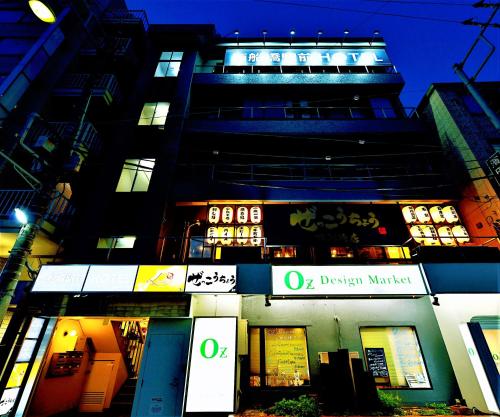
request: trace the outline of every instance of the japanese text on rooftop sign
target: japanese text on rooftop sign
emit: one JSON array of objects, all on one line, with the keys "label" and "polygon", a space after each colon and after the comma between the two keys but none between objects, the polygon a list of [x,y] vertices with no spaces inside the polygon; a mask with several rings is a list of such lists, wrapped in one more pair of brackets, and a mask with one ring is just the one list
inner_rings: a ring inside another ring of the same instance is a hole
[{"label": "japanese text on rooftop sign", "polygon": [[384,49],[342,49],[337,49],[230,49],[226,50],[224,65],[229,66],[334,66],[367,66],[390,65],[390,61]]}]

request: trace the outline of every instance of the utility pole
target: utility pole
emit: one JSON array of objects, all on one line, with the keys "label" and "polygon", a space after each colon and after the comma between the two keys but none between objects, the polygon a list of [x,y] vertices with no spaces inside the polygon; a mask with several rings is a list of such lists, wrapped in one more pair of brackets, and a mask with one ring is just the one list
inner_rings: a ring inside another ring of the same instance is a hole
[{"label": "utility pole", "polygon": [[[483,98],[477,89],[473,84],[479,74],[495,51],[495,47],[484,35],[485,32],[490,26],[497,27],[498,25],[491,23],[494,17],[500,8],[500,3],[486,3],[482,0],[474,4],[473,7],[480,8],[485,8],[490,7],[494,9],[486,23],[475,23],[471,18],[461,23],[468,25],[477,25],[483,28],[473,43],[462,62],[453,65],[453,69],[457,75],[485,113],[492,123],[494,127],[498,130],[500,129],[500,119]],[[479,67],[475,74],[471,77],[467,76],[463,69],[467,60],[480,40],[486,43],[490,49],[488,54]]]}]

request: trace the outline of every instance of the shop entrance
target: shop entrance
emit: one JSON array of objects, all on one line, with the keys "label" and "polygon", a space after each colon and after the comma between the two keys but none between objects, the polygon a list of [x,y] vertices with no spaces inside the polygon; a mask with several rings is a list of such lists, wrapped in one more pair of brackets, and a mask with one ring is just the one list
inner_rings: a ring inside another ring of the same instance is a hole
[{"label": "shop entrance", "polygon": [[148,318],[102,318],[63,317],[59,319],[52,336],[45,359],[27,416],[36,417],[89,415],[89,413],[96,413],[108,416],[130,416],[140,369],[149,323]]}]

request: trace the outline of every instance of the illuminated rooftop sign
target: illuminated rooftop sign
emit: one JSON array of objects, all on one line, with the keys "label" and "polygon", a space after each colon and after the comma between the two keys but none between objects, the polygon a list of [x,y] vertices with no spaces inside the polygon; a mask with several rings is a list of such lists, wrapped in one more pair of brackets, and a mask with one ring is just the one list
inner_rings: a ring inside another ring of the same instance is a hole
[{"label": "illuminated rooftop sign", "polygon": [[372,48],[368,49],[314,49],[227,49],[224,62],[224,66],[366,66],[389,65],[391,64],[385,50]]}]

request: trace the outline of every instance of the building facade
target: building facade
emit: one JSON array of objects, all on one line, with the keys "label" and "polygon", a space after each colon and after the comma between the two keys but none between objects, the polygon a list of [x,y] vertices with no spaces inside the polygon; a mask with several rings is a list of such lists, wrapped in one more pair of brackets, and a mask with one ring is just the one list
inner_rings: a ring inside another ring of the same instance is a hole
[{"label": "building facade", "polygon": [[[67,228],[40,231],[35,241],[46,238],[56,250],[44,252],[34,280],[26,276],[28,289],[15,309],[4,337],[6,347],[1,414],[47,416],[65,412],[119,410],[132,416],[225,414],[287,396],[315,395],[326,409],[360,408],[373,399],[375,387],[396,393],[408,404],[452,401],[461,395],[433,306],[433,283],[426,280],[425,262],[498,261],[498,248],[482,246],[484,236],[471,233],[460,209],[460,189],[447,168],[446,155],[438,139],[413,109],[403,108],[398,97],[405,82],[389,58],[383,38],[261,38],[219,37],[212,25],[148,25],[143,13],[119,10],[114,3],[88,12],[88,20],[73,6],[66,11],[81,23],[97,22],[79,32],[79,45],[66,44],[68,33],[61,42],[61,52],[72,50],[52,84],[31,82],[27,91],[34,91],[6,116],[5,133],[12,131],[12,149],[3,153],[37,179],[41,179],[69,201],[60,211],[69,217]],[[19,193],[18,167],[7,159],[1,174],[6,193]],[[12,243],[18,240],[16,227],[10,222]]]}]

